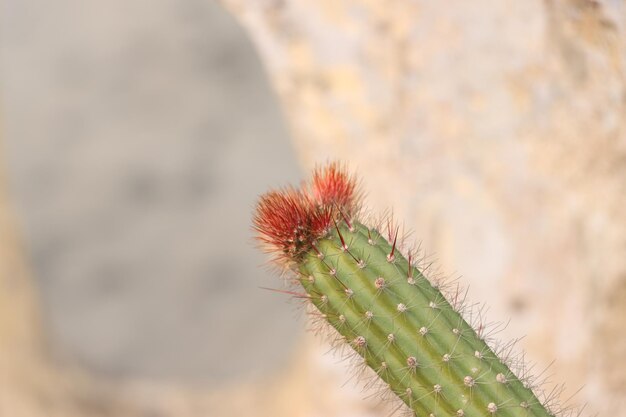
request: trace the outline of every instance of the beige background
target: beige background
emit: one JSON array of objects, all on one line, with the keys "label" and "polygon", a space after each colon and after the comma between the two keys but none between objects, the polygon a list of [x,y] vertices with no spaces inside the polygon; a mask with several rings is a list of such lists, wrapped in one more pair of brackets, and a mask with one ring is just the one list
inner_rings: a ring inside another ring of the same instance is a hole
[{"label": "beige background", "polygon": [[[59,361],[77,361],[93,370],[120,378],[131,376],[189,378],[211,383],[236,375],[267,371],[291,350],[297,327],[288,305],[258,290],[257,286],[271,286],[275,279],[258,267],[264,260],[250,242],[250,214],[257,195],[272,185],[300,177],[277,104],[252,46],[231,16],[213,2],[146,1],[93,3],[68,1],[57,2],[8,0],[4,41],[3,90],[6,158],[13,200],[37,282],[41,289],[44,323],[52,341],[50,346]],[[257,339],[256,350],[265,360],[247,364],[235,358],[245,355],[248,339]],[[243,299],[266,317],[263,326],[248,320],[249,309],[234,308]],[[284,344],[276,344],[263,337],[266,332],[283,336]],[[220,319],[228,309],[228,321]]]},{"label": "beige background", "polygon": [[245,2],[233,0],[226,2],[252,34],[273,77],[274,84],[292,116],[290,120],[300,157],[306,167],[329,155],[349,160],[363,175],[370,203],[376,210],[393,205],[396,215],[414,229],[426,248],[436,253],[445,272],[460,275],[471,287],[470,298],[491,305],[489,317],[513,319],[502,337],[526,336],[521,345],[528,350],[528,358],[545,365],[555,358],[552,381],[567,381],[569,393],[584,385],[577,401],[589,403],[588,410],[620,415],[626,400],[626,362],[620,352],[626,351],[626,339],[620,331],[626,319],[626,210],[626,162],[624,61],[626,12],[622,1],[513,1],[379,2],[289,1],[270,7],[252,7]]}]

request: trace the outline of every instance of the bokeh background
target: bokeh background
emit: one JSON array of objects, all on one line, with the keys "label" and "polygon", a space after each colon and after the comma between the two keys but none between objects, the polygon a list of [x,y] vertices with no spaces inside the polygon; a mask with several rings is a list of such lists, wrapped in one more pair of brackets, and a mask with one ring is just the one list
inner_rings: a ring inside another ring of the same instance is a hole
[{"label": "bokeh background", "polygon": [[264,257],[255,250],[250,229],[250,215],[257,195],[271,187],[301,180],[314,164],[337,158],[359,172],[372,211],[391,208],[430,255],[434,254],[443,273],[470,285],[470,299],[490,305],[488,319],[510,321],[501,338],[525,337],[519,344],[540,370],[555,360],[549,371],[551,381],[568,383],[562,399],[581,388],[572,404],[587,404],[589,414],[618,415],[626,406],[626,179],[626,5],[618,0],[442,1],[333,1],[143,0],[98,2],[71,0],[2,0],[0,12],[0,101],[2,189],[0,196],[0,416],[384,416],[389,411],[362,392],[324,343],[304,332],[305,321],[294,302],[258,287],[281,287],[282,282],[263,267]]},{"label": "bokeh background", "polygon": [[[3,100],[5,127],[5,157],[12,196],[42,300],[45,323],[55,354],[59,360],[77,360],[93,370],[117,377],[135,375],[218,380],[238,373],[271,368],[291,347],[297,325],[282,303],[257,288],[272,285],[258,268],[264,259],[252,245],[250,219],[256,196],[271,186],[301,178],[277,103],[257,55],[243,31],[223,8],[214,2],[142,1],[110,3],[61,2],[7,1],[4,26]],[[241,361],[251,338],[264,361]],[[265,315],[263,330],[249,318],[252,305]],[[271,343],[266,333],[277,334],[285,343]]]}]

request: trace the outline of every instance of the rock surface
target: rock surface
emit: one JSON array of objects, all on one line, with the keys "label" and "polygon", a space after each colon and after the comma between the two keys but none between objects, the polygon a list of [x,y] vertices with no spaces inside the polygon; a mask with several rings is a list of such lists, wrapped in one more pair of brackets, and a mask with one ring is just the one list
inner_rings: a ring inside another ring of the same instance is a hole
[{"label": "rock surface", "polygon": [[[143,377],[196,380],[206,384],[219,384],[242,375],[263,374],[284,363],[299,329],[289,305],[257,287],[276,285],[276,277],[257,267],[265,261],[251,242],[250,215],[257,195],[274,185],[299,179],[298,169],[275,99],[253,47],[233,18],[216,3],[192,1],[119,1],[98,5],[61,1],[50,7],[47,2],[11,0],[10,17],[3,26],[3,106],[5,121],[5,154],[16,217],[23,229],[25,244],[41,294],[45,324],[55,358],[62,363],[76,363],[112,378]],[[247,363],[240,360],[249,339],[257,340],[256,352],[266,360]],[[250,308],[265,312],[262,324],[248,320]],[[262,335],[274,333],[284,341],[280,345]],[[233,308],[244,300],[248,308]]]},{"label": "rock surface", "polygon": [[386,1],[270,1],[254,3],[228,0],[224,1],[247,29],[265,61],[288,116],[300,159],[307,168],[330,157],[345,160],[362,174],[369,202],[376,211],[390,207],[436,257],[446,274],[460,273],[470,286],[470,299],[489,305],[488,319],[511,321],[502,338],[527,335],[521,344],[540,368],[555,359],[551,381],[567,381],[567,394],[585,386],[574,401],[588,404],[588,411],[617,416],[626,406],[626,363],[618,352],[626,352],[626,333],[618,331],[626,325],[626,256],[626,105],[626,5],[616,1]]}]

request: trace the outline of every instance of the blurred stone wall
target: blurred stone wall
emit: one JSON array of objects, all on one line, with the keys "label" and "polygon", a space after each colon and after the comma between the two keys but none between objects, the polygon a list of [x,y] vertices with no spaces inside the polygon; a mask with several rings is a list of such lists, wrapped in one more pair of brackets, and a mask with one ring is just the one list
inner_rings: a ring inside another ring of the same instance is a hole
[{"label": "blurred stone wall", "polygon": [[527,335],[521,344],[540,368],[554,360],[552,381],[567,382],[568,394],[583,387],[575,402],[589,404],[588,411],[617,416],[626,406],[626,333],[620,330],[626,326],[626,78],[626,4],[618,1],[557,0],[503,1],[276,1],[252,2],[225,0],[230,10],[239,18],[258,47],[287,112],[300,159],[306,168],[330,157],[345,160],[363,176],[368,202],[376,211],[393,206],[396,216],[412,229],[428,251],[435,253],[446,274],[462,274],[462,281],[470,285],[470,299],[490,305],[488,319],[512,320],[502,338]]},{"label": "blurred stone wall", "polygon": [[[287,298],[258,288],[282,285],[263,265],[265,259],[253,245],[249,219],[258,194],[283,181],[299,181],[300,174],[277,102],[259,58],[244,31],[219,3],[196,0],[118,0],[103,2],[27,0],[0,1],[0,172],[0,417],[63,416],[227,416],[258,409],[258,415],[293,415],[293,408],[262,403],[279,384],[277,374],[289,373],[290,353],[302,332],[302,323]],[[241,360],[251,353],[250,340],[259,359]]]},{"label": "blurred stone wall", "polygon": [[[250,214],[257,195],[280,181],[297,181],[300,175],[276,100],[255,50],[241,27],[219,4],[193,0],[124,0],[93,4],[68,0],[52,3],[39,0],[7,0],[8,9],[1,22],[3,67],[0,94],[5,120],[5,161],[14,208],[41,297],[44,322],[54,358],[63,363],[75,363],[113,378],[144,377],[194,380],[213,385],[240,375],[263,374],[282,362],[295,340],[298,324],[293,320],[289,306],[257,288],[274,284],[275,278],[258,266],[265,261],[251,243]],[[247,310],[233,309],[226,320],[216,320],[224,309],[244,298],[249,307],[264,311],[267,319],[260,326],[248,320]],[[260,339],[256,349],[267,361],[244,365],[235,354],[248,338]],[[266,331],[282,336],[281,345],[260,337]]]}]

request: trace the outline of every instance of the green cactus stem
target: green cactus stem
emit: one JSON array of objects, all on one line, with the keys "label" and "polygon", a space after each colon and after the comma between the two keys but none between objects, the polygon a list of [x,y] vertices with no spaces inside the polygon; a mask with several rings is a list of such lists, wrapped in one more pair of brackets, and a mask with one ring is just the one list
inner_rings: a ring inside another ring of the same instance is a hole
[{"label": "green cactus stem", "polygon": [[404,257],[397,245],[398,232],[389,227],[388,238],[357,220],[360,200],[354,180],[336,163],[315,172],[312,183],[299,189],[288,189],[272,192],[261,198],[255,219],[255,230],[267,249],[274,254],[277,263],[297,273],[297,280],[305,292],[303,296],[315,306],[317,318],[327,322],[378,377],[381,383],[402,400],[415,416],[434,417],[454,416],[549,417],[553,415],[534,393],[529,381],[521,380],[494,351],[483,337],[460,315],[459,300],[449,300],[420,270],[411,255]]}]

